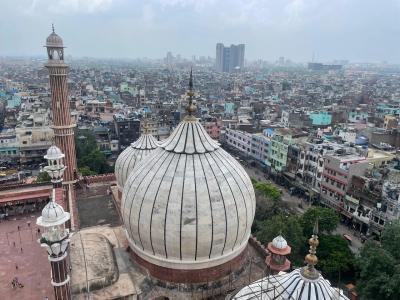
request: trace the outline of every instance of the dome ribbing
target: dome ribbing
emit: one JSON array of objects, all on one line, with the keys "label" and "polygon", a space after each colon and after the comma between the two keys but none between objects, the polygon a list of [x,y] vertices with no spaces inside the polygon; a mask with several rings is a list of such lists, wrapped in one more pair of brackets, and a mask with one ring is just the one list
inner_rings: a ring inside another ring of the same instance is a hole
[{"label": "dome ribbing", "polygon": [[194,116],[187,116],[177,127],[168,139],[163,142],[148,159],[131,173],[126,182],[122,199],[122,215],[132,250],[143,259],[160,266],[179,269],[191,269],[211,267],[221,264],[239,255],[247,245],[255,210],[255,196],[250,178],[241,165],[212,139]]},{"label": "dome ribbing", "polygon": [[159,144],[151,134],[144,134],[139,137],[139,139],[133,143],[120,154],[116,161],[115,166],[115,174],[118,186],[121,190],[123,188],[127,178],[131,171],[146,157],[152,154]]}]

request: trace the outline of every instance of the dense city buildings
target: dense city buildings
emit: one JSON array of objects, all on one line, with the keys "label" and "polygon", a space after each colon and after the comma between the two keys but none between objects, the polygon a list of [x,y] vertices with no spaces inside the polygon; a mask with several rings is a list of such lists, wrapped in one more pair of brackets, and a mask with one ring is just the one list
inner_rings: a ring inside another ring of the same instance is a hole
[{"label": "dense city buildings", "polygon": [[[311,249],[304,266],[293,258],[305,245],[292,246],[283,232],[278,232],[264,245],[256,239],[253,220],[261,212],[259,191],[252,190],[257,181],[270,183],[285,202],[295,204],[281,211],[283,219],[290,214],[303,214],[312,205],[330,208],[341,222],[340,229],[354,240],[379,240],[384,229],[400,218],[400,130],[399,125],[400,73],[397,68],[378,65],[345,64],[340,68],[330,65],[295,64],[282,57],[273,63],[261,62],[244,64],[244,45],[216,45],[216,58],[194,56],[190,59],[168,52],[165,58],[152,60],[114,60],[66,58],[62,39],[53,31],[46,41],[47,58],[0,58],[0,220],[9,219],[0,225],[6,232],[2,247],[7,250],[3,260],[9,260],[18,244],[19,254],[33,246],[31,242],[44,236],[32,223],[40,214],[39,225],[59,234],[42,241],[43,247],[50,246],[50,263],[40,270],[47,274],[62,264],[60,276],[53,276],[57,298],[94,295],[101,299],[132,297],[147,299],[205,299],[209,298],[246,299],[261,293],[265,299],[275,299],[269,285],[283,295],[311,293],[320,285],[317,299],[346,299],[349,294],[334,281],[330,282],[316,270],[318,235],[317,229],[309,240]],[[52,186],[44,171],[52,153],[59,157],[49,164],[63,171]],[[64,245],[68,250],[51,249],[53,243]],[[46,261],[46,254],[36,249],[35,255]],[[51,291],[50,281],[41,289]],[[297,286],[284,286],[288,279]],[[303,289],[297,289],[307,282],[313,282]],[[28,278],[28,271],[21,278]]]}]

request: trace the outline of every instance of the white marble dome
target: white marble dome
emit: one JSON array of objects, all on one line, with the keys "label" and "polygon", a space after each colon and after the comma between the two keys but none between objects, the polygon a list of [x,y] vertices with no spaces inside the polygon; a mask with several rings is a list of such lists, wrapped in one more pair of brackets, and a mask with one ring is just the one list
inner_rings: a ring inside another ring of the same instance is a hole
[{"label": "white marble dome", "polygon": [[37,224],[41,226],[46,227],[60,225],[64,223],[70,219],[70,214],[67,212],[65,212],[61,205],[60,205],[53,201],[49,201],[43,209],[42,212],[41,216],[37,219]]},{"label": "white marble dome", "polygon": [[62,153],[61,149],[54,145],[52,145],[47,151],[45,156],[43,157],[46,159],[50,160],[59,159],[64,157],[66,156]]},{"label": "white marble dome", "polygon": [[60,48],[63,47],[63,42],[62,38],[53,31],[47,38],[46,41],[46,47],[56,47]]},{"label": "white marble dome", "polygon": [[187,116],[172,133],[148,159],[130,174],[125,185],[122,200],[122,215],[131,248],[141,258],[158,266],[176,269],[197,269],[213,267],[231,260],[239,255],[247,245],[255,210],[255,196],[251,180],[241,165],[209,136],[195,117]]},{"label": "white marble dome", "polygon": [[272,240],[272,246],[276,248],[277,249],[285,249],[288,245],[286,240],[280,235],[276,237]]},{"label": "white marble dome", "polygon": [[118,188],[122,191],[127,178],[131,171],[146,157],[152,154],[157,147],[159,146],[159,142],[150,134],[144,134],[139,137],[139,139],[133,143],[122,152],[118,157],[115,164],[115,174],[117,182]]}]

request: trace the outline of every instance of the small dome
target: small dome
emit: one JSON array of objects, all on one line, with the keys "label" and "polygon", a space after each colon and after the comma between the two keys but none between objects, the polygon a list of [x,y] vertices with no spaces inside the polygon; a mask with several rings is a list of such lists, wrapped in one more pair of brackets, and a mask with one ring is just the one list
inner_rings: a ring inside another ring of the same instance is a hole
[{"label": "small dome", "polygon": [[46,41],[46,47],[63,47],[63,42],[62,38],[53,31],[47,38]]},{"label": "small dome", "polygon": [[286,240],[280,235],[276,237],[272,240],[272,246],[276,248],[277,249],[285,249],[288,245]]},{"label": "small dome", "polygon": [[47,150],[46,156],[45,154],[44,158],[49,160],[53,159],[57,159],[62,158],[65,156],[62,152],[61,149],[54,145]]},{"label": "small dome", "polygon": [[312,299],[318,300],[322,299],[327,300],[348,300],[341,290],[340,293],[337,289],[332,287],[329,281],[325,279],[319,274],[318,278],[314,280],[306,279],[301,273],[300,269],[296,269],[289,273],[268,276],[256,281],[240,290],[232,299],[239,299],[243,300],[248,299],[259,299],[263,300],[280,299],[291,299],[295,300]]},{"label": "small dome", "polygon": [[119,188],[123,188],[125,183],[128,176],[137,165],[146,157],[152,154],[159,144],[151,134],[144,134],[139,137],[139,139],[133,143],[119,155],[116,161],[115,166],[115,174]]},{"label": "small dome", "polygon": [[216,142],[207,133],[197,119],[188,115],[171,134],[169,138],[162,142],[159,148],[128,176],[123,193],[121,210],[130,245],[135,254],[145,260],[158,266],[176,269],[198,269],[214,267],[229,261],[241,254],[247,245],[255,211],[255,195],[251,181],[243,167]]},{"label": "small dome", "polygon": [[70,219],[70,215],[69,213],[64,211],[64,210],[60,205],[53,201],[51,201],[43,208],[42,212],[41,217],[38,218],[37,223],[40,226],[46,227],[51,226],[59,225],[64,223]]}]

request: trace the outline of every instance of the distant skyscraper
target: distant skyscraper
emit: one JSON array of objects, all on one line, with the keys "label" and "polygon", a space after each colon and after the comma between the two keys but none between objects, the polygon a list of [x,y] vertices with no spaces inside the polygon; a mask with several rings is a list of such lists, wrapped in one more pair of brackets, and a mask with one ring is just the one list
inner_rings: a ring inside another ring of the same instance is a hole
[{"label": "distant skyscraper", "polygon": [[229,46],[231,47],[226,47],[221,43],[216,44],[216,70],[220,72],[234,72],[235,70],[239,70],[243,69],[244,65],[244,60],[245,46],[244,44],[234,45]]},{"label": "distant skyscraper", "polygon": [[224,45],[221,43],[217,43],[216,48],[216,70],[220,72],[222,72],[224,71],[223,66],[224,49]]}]

